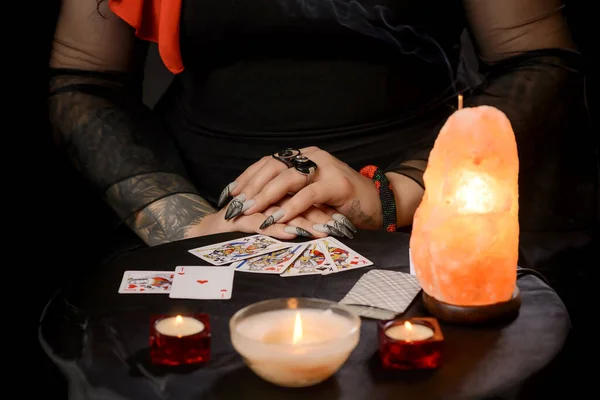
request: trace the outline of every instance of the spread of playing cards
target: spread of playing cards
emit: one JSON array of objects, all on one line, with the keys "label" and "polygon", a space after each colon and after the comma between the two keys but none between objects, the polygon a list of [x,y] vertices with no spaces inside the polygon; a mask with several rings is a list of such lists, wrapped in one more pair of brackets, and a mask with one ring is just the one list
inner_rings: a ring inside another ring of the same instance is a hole
[{"label": "spread of playing cards", "polygon": [[264,235],[252,235],[236,239],[197,248],[189,249],[189,253],[199,258],[199,262],[195,265],[179,266],[173,271],[125,271],[119,289],[120,294],[168,294],[171,299],[226,300],[231,298],[235,271],[264,274],[277,274],[284,278],[309,275],[327,275],[374,265],[371,261],[334,238],[330,237],[299,243],[284,242]]},{"label": "spread of playing cards", "polygon": [[372,265],[374,263],[333,238],[327,237],[302,243],[285,244],[285,248],[279,248],[275,251],[266,252],[234,262],[232,265],[235,270],[253,273],[278,274],[285,277],[320,274],[324,275]]}]

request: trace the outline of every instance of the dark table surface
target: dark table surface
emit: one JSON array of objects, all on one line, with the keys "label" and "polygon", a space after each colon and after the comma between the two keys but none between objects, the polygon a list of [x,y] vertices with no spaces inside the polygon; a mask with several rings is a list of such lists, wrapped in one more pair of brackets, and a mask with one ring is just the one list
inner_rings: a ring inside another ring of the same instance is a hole
[{"label": "dark table surface", "polygon": [[[236,272],[232,300],[222,301],[175,300],[165,295],[121,295],[117,292],[124,270],[171,270],[180,265],[202,265],[201,260],[186,251],[192,248],[235,238],[241,234],[215,235],[126,252],[101,265],[88,267],[85,274],[78,276],[51,300],[42,316],[40,327],[40,342],[54,362],[70,380],[70,399],[235,399],[243,397],[266,399],[428,399],[513,398],[533,375],[544,369],[561,350],[570,329],[569,315],[557,294],[535,275],[524,275],[517,280],[523,298],[519,316],[509,324],[484,327],[470,327],[442,324],[445,340],[443,368],[433,372],[388,373],[381,370],[377,353],[376,321],[363,319],[360,342],[350,358],[334,377],[317,386],[301,389],[282,389],[261,380],[248,369],[232,347],[229,337],[228,321],[235,311],[251,303],[274,297],[314,297],[340,301],[364,272],[374,268],[408,272],[408,233],[360,232],[354,240],[344,242],[373,261],[372,267],[325,276],[307,276],[291,278]],[[176,369],[158,368],[147,363],[150,314],[190,311],[206,312],[211,316],[212,340],[212,360],[203,367]],[[426,315],[419,297],[408,310],[407,315]]]}]

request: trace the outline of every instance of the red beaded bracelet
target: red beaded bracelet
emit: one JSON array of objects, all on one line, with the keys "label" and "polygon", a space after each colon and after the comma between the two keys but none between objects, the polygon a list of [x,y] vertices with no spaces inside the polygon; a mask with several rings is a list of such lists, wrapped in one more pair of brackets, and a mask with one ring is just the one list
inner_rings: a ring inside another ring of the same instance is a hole
[{"label": "red beaded bracelet", "polygon": [[378,192],[381,201],[383,221],[382,230],[385,230],[389,232],[395,232],[397,228],[396,224],[397,222],[395,197],[390,183],[383,171],[373,165],[364,166],[360,171],[360,173],[374,182]]}]

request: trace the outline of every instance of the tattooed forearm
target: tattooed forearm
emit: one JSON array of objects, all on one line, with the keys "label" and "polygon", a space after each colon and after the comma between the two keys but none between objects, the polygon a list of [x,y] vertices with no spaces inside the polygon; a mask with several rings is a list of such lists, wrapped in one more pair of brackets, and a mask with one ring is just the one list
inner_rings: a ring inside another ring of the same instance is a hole
[{"label": "tattooed forearm", "polygon": [[[150,110],[122,85],[108,80],[104,82],[98,78],[60,76],[51,81],[50,89],[59,91],[49,98],[49,112],[56,139],[62,146],[81,173],[100,191],[104,191],[115,183],[139,174],[155,172],[171,172],[183,175],[183,168],[174,145],[163,131]],[[70,87],[72,91],[60,92]]]},{"label": "tattooed forearm", "polygon": [[184,169],[179,159],[177,150],[154,117],[151,111],[123,85],[113,79],[82,76],[60,76],[52,80],[50,89],[56,91],[49,99],[49,111],[57,142],[61,144],[77,168],[98,191],[121,219],[149,245],[154,245],[184,238],[190,225],[197,224],[208,214],[215,212],[210,204],[197,195],[194,186],[186,179]]},{"label": "tattooed forearm", "polygon": [[196,225],[207,215],[217,211],[206,201],[197,195],[191,194],[176,194],[156,201],[132,217],[127,220],[128,226],[138,234],[148,245],[152,246],[173,241],[184,239],[191,226]]},{"label": "tattooed forearm", "polygon": [[156,173],[142,174],[126,179],[111,186],[106,192],[106,201],[115,211],[120,218],[128,218],[134,213],[157,200],[176,193],[196,193],[196,189],[184,178],[178,175],[170,173],[160,173]]}]

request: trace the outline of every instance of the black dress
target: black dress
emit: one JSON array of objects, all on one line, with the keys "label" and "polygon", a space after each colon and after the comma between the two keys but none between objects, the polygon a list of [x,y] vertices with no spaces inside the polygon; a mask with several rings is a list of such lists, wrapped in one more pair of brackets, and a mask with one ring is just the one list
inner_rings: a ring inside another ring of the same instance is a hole
[{"label": "black dress", "polygon": [[261,157],[284,147],[320,146],[357,170],[370,163],[385,168],[405,160],[426,159],[439,128],[452,111],[459,85],[456,76],[460,53],[460,37],[465,25],[461,1],[415,1],[279,0],[230,1],[217,0],[182,0],[181,50],[185,71],[177,76],[157,108],[168,131],[175,137],[189,174],[202,196],[214,203],[223,187]]}]

